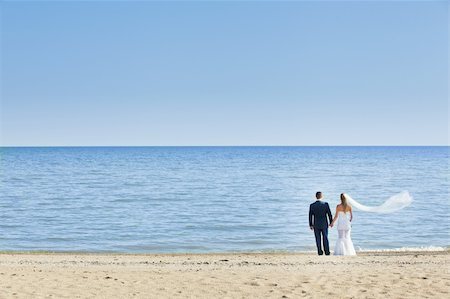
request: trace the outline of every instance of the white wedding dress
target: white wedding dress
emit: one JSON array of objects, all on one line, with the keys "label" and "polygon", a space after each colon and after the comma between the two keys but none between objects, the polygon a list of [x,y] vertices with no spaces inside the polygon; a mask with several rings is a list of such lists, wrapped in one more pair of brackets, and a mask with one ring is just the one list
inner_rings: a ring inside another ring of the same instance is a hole
[{"label": "white wedding dress", "polygon": [[351,230],[351,223],[348,217],[348,212],[339,211],[338,214],[337,224],[338,236],[334,252],[334,255],[356,255],[356,254],[351,238],[350,234]]}]

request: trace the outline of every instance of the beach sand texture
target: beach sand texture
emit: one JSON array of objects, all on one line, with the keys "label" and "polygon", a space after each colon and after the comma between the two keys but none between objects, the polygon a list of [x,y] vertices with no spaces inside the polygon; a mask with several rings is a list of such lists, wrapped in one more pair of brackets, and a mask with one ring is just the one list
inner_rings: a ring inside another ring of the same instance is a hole
[{"label": "beach sand texture", "polygon": [[401,252],[361,253],[355,257],[317,256],[311,253],[247,253],[219,254],[91,254],[69,253],[0,253],[0,298],[449,298],[450,284],[450,251],[420,252]]}]

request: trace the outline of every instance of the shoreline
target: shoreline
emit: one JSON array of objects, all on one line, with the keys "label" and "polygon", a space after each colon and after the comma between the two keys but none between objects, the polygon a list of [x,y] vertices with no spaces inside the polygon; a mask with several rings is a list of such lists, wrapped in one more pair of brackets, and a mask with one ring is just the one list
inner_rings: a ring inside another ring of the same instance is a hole
[{"label": "shoreline", "polygon": [[[255,255],[263,255],[267,254],[274,255],[316,255],[316,250],[298,251],[284,251],[280,250],[264,251],[230,251],[192,252],[128,252],[106,251],[80,251],[46,250],[0,250],[0,255],[37,255],[41,254],[70,255],[103,255],[136,256],[150,256],[155,255],[162,256],[166,255],[170,256],[191,255],[234,255],[238,254]],[[369,249],[356,251],[356,255],[391,254],[414,254],[421,253],[450,254],[450,245],[448,246],[410,247],[387,249]],[[333,255],[333,251],[331,251],[331,255]]]},{"label": "shoreline", "polygon": [[0,298],[150,298],[321,298],[331,296],[342,298],[444,298],[450,289],[450,250],[440,251],[375,252],[363,252],[356,256],[318,256],[313,253],[298,252],[294,253],[208,253],[120,254],[114,253],[52,253],[0,252],[0,279],[2,283],[0,290]]}]

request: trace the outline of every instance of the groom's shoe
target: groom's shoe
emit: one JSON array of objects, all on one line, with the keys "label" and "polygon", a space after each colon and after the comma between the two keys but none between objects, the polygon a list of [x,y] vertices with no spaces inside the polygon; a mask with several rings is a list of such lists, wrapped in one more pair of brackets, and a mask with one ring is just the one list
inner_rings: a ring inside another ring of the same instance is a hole
[{"label": "groom's shoe", "polygon": [[328,256],[329,254],[330,256],[330,252],[324,254]]},{"label": "groom's shoe", "polygon": [[318,255],[323,255],[323,252],[318,252]]}]

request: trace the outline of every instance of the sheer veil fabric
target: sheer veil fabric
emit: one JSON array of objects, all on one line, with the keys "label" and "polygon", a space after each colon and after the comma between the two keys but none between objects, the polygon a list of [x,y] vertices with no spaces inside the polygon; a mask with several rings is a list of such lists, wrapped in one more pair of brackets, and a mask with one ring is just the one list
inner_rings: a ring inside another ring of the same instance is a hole
[{"label": "sheer veil fabric", "polygon": [[408,191],[404,191],[392,196],[388,199],[382,204],[378,206],[367,206],[360,203],[355,200],[347,194],[343,194],[346,198],[348,203],[353,207],[359,210],[367,212],[380,213],[391,213],[402,209],[408,206],[412,203],[413,199],[411,195],[410,195]]}]

